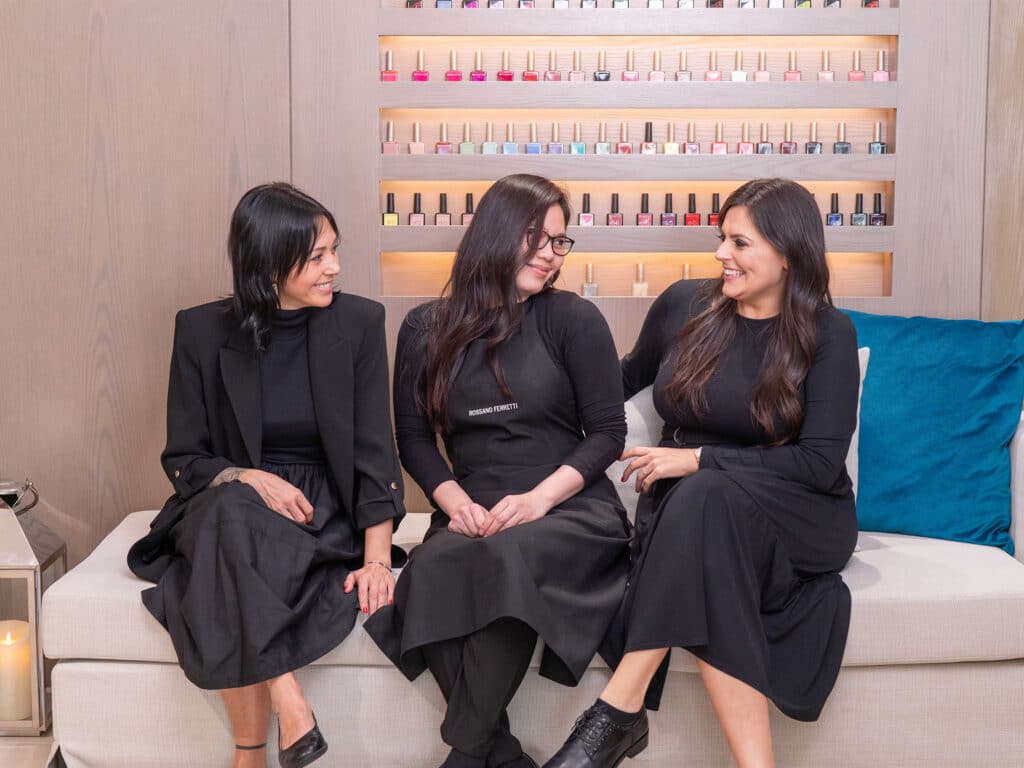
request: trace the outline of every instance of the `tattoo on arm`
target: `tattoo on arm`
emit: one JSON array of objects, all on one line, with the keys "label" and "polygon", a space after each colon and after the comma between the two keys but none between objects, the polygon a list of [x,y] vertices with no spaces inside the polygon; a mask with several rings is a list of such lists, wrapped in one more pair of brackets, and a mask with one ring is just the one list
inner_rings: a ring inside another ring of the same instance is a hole
[{"label": "tattoo on arm", "polygon": [[238,479],[244,470],[244,468],[234,467],[230,467],[223,470],[214,477],[210,482],[207,487],[212,488]]}]

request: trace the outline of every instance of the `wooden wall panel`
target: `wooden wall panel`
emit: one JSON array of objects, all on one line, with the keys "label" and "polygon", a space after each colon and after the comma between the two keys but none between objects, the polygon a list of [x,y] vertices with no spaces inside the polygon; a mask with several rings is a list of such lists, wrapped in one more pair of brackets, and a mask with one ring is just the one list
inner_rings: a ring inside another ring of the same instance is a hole
[{"label": "wooden wall panel", "polygon": [[988,106],[984,242],[982,269],[982,318],[988,320],[1024,319],[1024,182],[1024,144],[1021,140],[1021,127],[1024,123],[1024,93],[1020,86],[1020,75],[1024,70],[1024,0],[999,0],[992,4],[990,33]]},{"label": "wooden wall panel", "polygon": [[0,307],[0,359],[4,360],[0,394],[0,477],[33,477],[47,502],[40,516],[68,539],[72,563],[80,559],[129,511],[158,506],[170,491],[158,461],[164,440],[167,371],[175,310],[221,296],[231,287],[224,246],[230,212],[242,192],[254,183],[289,177],[288,0],[180,0],[174,3],[38,0],[31,3],[5,2],[0,27],[0,142],[5,147],[4,183],[0,189],[0,259],[4,284]]}]

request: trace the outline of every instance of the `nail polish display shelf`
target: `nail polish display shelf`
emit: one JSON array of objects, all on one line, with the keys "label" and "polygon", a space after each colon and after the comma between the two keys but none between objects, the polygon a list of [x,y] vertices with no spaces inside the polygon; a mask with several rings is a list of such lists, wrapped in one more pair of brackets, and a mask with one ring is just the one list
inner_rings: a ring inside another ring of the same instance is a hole
[{"label": "nail polish display shelf", "polygon": [[899,10],[895,8],[864,9],[857,7],[833,9],[770,9],[766,8],[684,9],[673,8],[577,9],[435,9],[382,8],[379,13],[378,35],[450,35],[455,27],[461,35],[536,35],[539,30],[561,35],[622,35],[625,24],[630,35],[896,35],[899,31]]}]

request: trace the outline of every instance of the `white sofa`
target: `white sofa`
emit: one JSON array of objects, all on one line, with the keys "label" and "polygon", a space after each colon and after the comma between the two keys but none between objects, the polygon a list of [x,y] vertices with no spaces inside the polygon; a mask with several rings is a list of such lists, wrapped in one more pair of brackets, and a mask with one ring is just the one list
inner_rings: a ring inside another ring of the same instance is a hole
[{"label": "white sofa", "polygon": [[[777,761],[786,768],[941,767],[1015,768],[1024,764],[1024,562],[1024,420],[1012,443],[1013,533],[1018,560],[995,548],[900,535],[864,532],[843,576],[853,593],[853,615],[842,673],[819,722],[799,724],[773,712]],[[41,615],[45,656],[58,660],[53,673],[54,737],[65,765],[111,768],[122,766],[229,766],[232,754],[230,732],[217,694],[196,689],[182,676],[166,633],[143,607],[138,594],[146,585],[127,571],[124,558],[131,543],[146,531],[153,512],[138,512],[128,516],[91,555],[46,592]],[[443,703],[429,673],[409,685],[359,628],[339,647],[299,673],[331,748],[322,766],[434,768],[446,754],[437,734]],[[676,652],[660,712],[652,714],[652,745],[627,768],[650,766],[709,768],[732,763],[690,656]],[[530,674],[509,710],[515,731],[534,758],[543,761],[560,745],[577,715],[599,694],[609,671],[596,659],[578,687],[570,690]],[[427,524],[427,515],[410,515],[399,531],[398,541],[409,546],[420,539]],[[631,438],[650,442],[635,431],[653,428],[632,419]]]}]

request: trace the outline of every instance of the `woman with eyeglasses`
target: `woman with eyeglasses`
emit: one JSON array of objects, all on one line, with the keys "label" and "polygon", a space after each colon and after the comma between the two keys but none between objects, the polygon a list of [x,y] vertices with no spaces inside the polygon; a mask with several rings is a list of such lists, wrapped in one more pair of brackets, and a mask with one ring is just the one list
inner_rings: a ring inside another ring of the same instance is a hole
[{"label": "woman with eyeglasses", "polygon": [[[536,765],[512,734],[506,708],[526,674],[539,635],[546,645],[539,673],[563,684],[576,685],[594,654],[622,598],[628,566],[629,524],[615,490],[603,472],[621,454],[626,431],[619,364],[607,322],[592,303],[552,287],[574,242],[564,235],[570,212],[566,194],[546,178],[514,174],[497,181],[483,197],[456,253],[451,276],[441,298],[410,311],[400,331],[396,350],[394,393],[397,438],[402,464],[434,504],[435,513],[424,542],[414,550],[396,588],[394,605],[383,608],[365,624],[373,639],[410,680],[429,668],[448,702],[440,737],[451,748],[442,768],[527,768]],[[437,447],[437,434],[443,441],[450,466]]]}]

